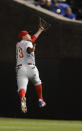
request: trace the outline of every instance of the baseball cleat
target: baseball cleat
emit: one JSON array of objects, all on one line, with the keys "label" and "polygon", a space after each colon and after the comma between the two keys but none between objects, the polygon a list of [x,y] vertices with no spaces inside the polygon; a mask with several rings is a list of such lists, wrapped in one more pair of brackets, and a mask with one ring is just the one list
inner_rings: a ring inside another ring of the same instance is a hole
[{"label": "baseball cleat", "polygon": [[41,99],[39,99],[39,107],[41,108],[46,106],[46,103]]},{"label": "baseball cleat", "polygon": [[26,97],[22,97],[24,98],[21,98],[21,109],[23,113],[26,113],[27,111],[26,101]]}]

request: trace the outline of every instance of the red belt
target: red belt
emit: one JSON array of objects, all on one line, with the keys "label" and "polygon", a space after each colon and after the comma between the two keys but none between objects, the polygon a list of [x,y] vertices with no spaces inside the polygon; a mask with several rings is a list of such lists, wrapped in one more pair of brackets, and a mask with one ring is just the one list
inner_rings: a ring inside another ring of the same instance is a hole
[{"label": "red belt", "polygon": [[[31,63],[27,63],[27,65],[34,65]],[[22,64],[18,64],[20,65],[16,65],[18,66],[22,66]]]},{"label": "red belt", "polygon": [[31,63],[26,63],[29,65],[34,65]]}]

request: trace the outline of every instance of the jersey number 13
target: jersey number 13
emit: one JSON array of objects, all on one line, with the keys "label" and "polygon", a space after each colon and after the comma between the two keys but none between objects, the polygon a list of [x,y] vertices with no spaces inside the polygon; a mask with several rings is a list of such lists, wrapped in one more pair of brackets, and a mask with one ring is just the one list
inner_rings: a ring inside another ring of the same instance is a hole
[{"label": "jersey number 13", "polygon": [[23,52],[22,48],[18,48],[17,51],[17,58],[23,58]]}]

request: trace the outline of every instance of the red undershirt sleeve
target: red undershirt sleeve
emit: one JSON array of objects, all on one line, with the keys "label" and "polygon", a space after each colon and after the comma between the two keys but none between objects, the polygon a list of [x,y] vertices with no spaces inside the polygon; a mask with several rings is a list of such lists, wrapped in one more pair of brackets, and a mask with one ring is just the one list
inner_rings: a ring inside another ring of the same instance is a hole
[{"label": "red undershirt sleeve", "polygon": [[31,38],[32,39],[31,42],[34,43],[37,38],[36,38],[34,34]]}]

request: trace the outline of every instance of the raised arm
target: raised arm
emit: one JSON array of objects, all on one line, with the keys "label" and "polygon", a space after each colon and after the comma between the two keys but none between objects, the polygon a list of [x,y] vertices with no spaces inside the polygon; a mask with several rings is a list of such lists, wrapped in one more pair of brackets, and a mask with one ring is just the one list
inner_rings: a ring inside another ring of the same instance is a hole
[{"label": "raised arm", "polygon": [[39,30],[33,35],[37,38],[38,38],[40,34],[45,30],[41,28],[37,29]]},{"label": "raised arm", "polygon": [[36,42],[35,41],[44,30],[48,29],[51,25],[46,21],[40,17],[39,19],[40,23],[39,24],[39,28],[37,32],[32,36],[32,43]]},{"label": "raised arm", "polygon": [[[40,27],[36,33],[31,37],[32,39],[31,41],[33,44],[35,41],[44,30],[44,29]],[[35,51],[36,44],[34,44],[33,47],[33,48],[28,47],[27,50],[28,53],[30,53],[34,51]]]},{"label": "raised arm", "polygon": [[36,42],[35,41],[44,30],[43,28],[39,28],[37,32],[32,36],[32,43]]}]

